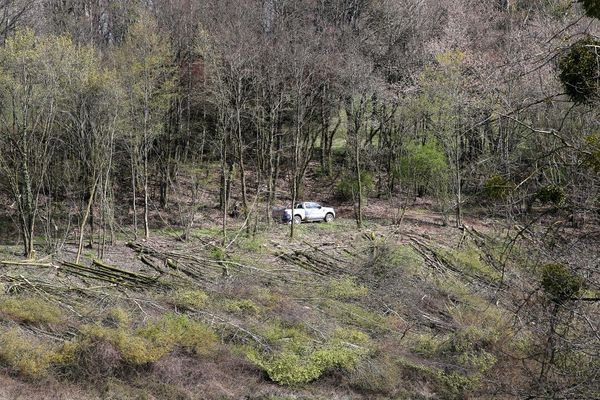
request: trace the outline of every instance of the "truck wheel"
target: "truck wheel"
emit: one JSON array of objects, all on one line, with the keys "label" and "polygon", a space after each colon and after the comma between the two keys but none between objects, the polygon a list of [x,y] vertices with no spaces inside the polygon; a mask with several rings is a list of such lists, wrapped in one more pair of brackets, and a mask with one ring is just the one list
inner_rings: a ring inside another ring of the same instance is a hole
[{"label": "truck wheel", "polygon": [[302,219],[300,215],[295,215],[293,218],[293,223],[296,224],[300,224],[302,221]]},{"label": "truck wheel", "polygon": [[328,223],[332,221],[333,221],[334,217],[335,216],[331,213],[327,213],[325,217],[324,221]]}]

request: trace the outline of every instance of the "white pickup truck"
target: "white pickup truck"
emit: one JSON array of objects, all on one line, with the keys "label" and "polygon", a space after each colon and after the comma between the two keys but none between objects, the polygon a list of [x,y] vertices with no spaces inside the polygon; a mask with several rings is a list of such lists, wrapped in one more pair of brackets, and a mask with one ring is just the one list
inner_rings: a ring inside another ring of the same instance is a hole
[{"label": "white pickup truck", "polygon": [[274,220],[282,222],[292,222],[297,224],[310,221],[318,221],[331,222],[335,217],[335,212],[333,208],[328,207],[324,207],[317,203],[311,202],[301,202],[296,204],[293,210],[284,208],[274,208],[272,212],[272,216]]}]

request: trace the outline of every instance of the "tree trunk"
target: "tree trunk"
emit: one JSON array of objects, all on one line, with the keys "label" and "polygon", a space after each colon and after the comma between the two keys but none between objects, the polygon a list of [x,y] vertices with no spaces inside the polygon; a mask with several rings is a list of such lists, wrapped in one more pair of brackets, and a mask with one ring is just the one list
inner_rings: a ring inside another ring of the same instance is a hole
[{"label": "tree trunk", "polygon": [[461,179],[460,162],[460,136],[457,134],[456,141],[455,159],[456,177],[456,227],[462,227],[462,193],[461,189],[462,183]]},{"label": "tree trunk", "polygon": [[248,213],[247,189],[246,180],[246,175],[244,159],[244,151],[242,130],[241,121],[241,112],[239,104],[236,111],[237,137],[237,144],[238,160],[238,164],[240,168],[240,180],[242,196],[242,204],[243,214],[245,218]]},{"label": "tree trunk", "polygon": [[137,170],[135,166],[135,156],[132,151],[131,160],[131,174],[132,196],[132,203],[134,238],[136,241],[138,238],[138,231],[137,210],[137,194],[136,196],[137,190],[137,182],[136,178]]},{"label": "tree trunk", "polygon": [[86,224],[92,209],[99,177],[94,177],[93,180],[92,186],[90,189],[89,197],[85,211],[81,222],[79,236],[78,245],[78,249],[75,263],[79,264],[83,248],[84,234],[85,226]]},{"label": "tree trunk", "polygon": [[148,159],[148,154],[146,149],[144,152],[143,176],[144,184],[143,182],[144,189],[143,187],[144,193],[144,233],[145,239],[149,239],[150,234],[149,227],[149,187],[148,180],[149,182]]}]

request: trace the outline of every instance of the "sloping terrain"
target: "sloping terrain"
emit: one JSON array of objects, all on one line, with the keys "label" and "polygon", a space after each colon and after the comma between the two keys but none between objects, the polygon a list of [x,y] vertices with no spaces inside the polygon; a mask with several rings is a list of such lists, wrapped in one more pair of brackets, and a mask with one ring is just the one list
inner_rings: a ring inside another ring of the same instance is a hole
[{"label": "sloping terrain", "polygon": [[[102,262],[93,260],[92,252],[79,265],[55,259],[4,262],[1,278],[0,317],[1,398],[141,398],[172,399],[423,398],[513,398],[530,389],[540,372],[538,350],[544,343],[546,309],[553,305],[540,287],[539,256],[526,253],[523,239],[507,254],[507,241],[491,225],[451,229],[433,221],[431,213],[409,209],[401,226],[372,224],[358,232],[352,221],[340,219],[331,224],[308,224],[299,226],[297,239],[288,240],[288,225],[265,226],[254,236],[245,234],[241,226],[231,228],[229,246],[221,247],[219,234],[210,228],[197,228],[186,243],[165,232],[151,240],[132,243],[121,242],[110,248]],[[597,314],[597,305],[591,301],[586,316]],[[590,361],[583,352],[577,356],[582,366]]]}]

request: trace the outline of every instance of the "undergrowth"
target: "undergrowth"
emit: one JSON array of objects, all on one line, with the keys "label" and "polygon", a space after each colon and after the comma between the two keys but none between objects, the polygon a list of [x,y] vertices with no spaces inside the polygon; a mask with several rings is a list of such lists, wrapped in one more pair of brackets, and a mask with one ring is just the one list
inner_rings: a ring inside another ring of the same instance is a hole
[{"label": "undergrowth", "polygon": [[273,353],[262,352],[255,348],[246,348],[246,355],[249,360],[264,370],[271,380],[279,384],[292,386],[308,383],[317,379],[329,371],[336,370],[348,372],[353,371],[363,357],[369,353],[370,338],[360,331],[336,329],[327,341],[319,342],[312,338],[300,327],[286,327],[276,324],[265,332],[266,337],[274,346],[278,346],[278,350]]}]

